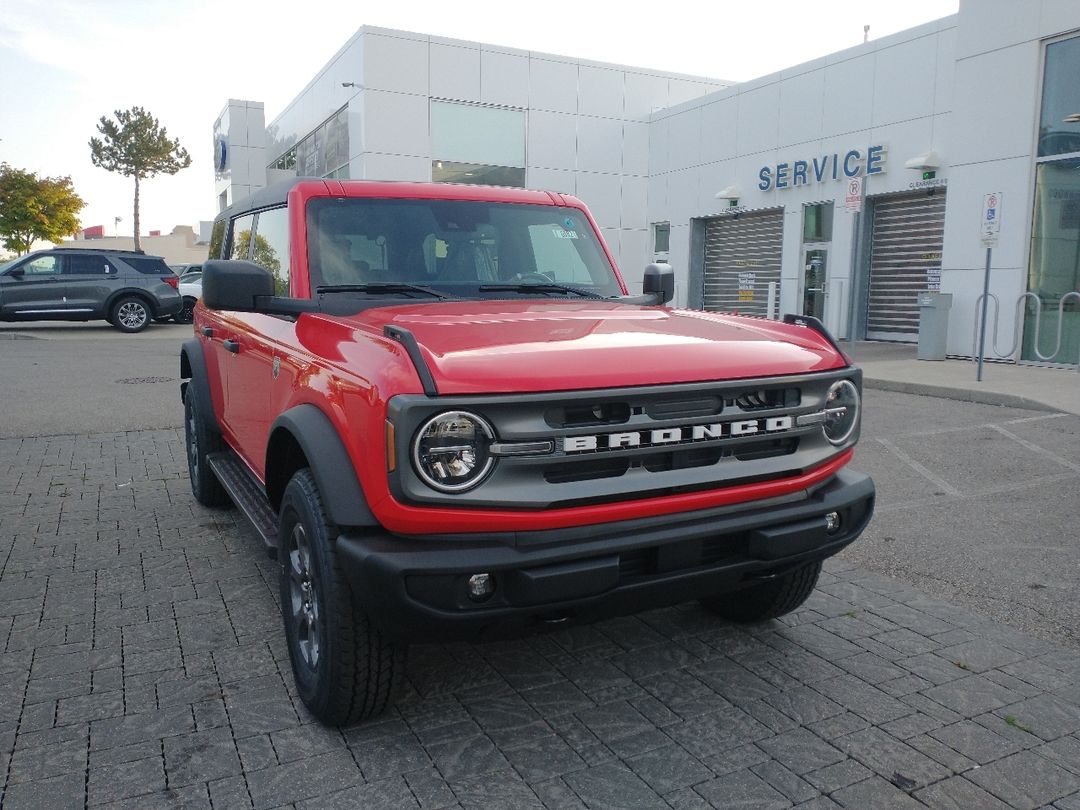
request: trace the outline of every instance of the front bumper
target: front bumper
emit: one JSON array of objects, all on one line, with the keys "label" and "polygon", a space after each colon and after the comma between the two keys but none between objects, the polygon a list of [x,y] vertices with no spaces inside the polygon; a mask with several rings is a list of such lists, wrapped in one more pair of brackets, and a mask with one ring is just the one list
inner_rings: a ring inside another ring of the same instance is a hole
[{"label": "front bumper", "polygon": [[[344,534],[337,539],[338,558],[361,605],[385,633],[397,639],[420,642],[512,636],[579,621],[593,621],[735,590],[769,578],[798,565],[832,556],[858,537],[872,517],[875,489],[870,477],[845,469],[818,488],[747,508],[748,504],[592,526],[536,532],[430,538],[381,534]],[[468,597],[467,577],[482,572],[495,575],[495,593],[479,604]],[[840,528],[827,531],[825,514],[839,513]]]}]

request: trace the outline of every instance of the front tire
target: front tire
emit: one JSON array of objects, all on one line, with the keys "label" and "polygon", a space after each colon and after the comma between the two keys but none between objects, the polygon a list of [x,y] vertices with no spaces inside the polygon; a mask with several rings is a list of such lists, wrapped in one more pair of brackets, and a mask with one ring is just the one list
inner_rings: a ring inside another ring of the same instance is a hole
[{"label": "front tire", "polygon": [[378,715],[390,705],[404,677],[406,646],[386,639],[358,604],[339,565],[333,543],[335,533],[309,468],[298,471],[287,485],[281,503],[279,529],[280,590],[282,614],[297,691],[305,705],[319,720],[330,725],[347,725]]},{"label": "front tire", "polygon": [[193,381],[189,381],[185,390],[184,402],[185,422],[185,446],[192,492],[196,500],[201,504],[208,507],[221,507],[231,504],[229,496],[209,466],[207,455],[224,449],[224,443],[220,435],[209,426],[198,407]]},{"label": "front tire", "polygon": [[110,313],[110,322],[123,333],[135,333],[140,332],[148,326],[152,318],[148,305],[141,298],[134,296],[126,296],[121,298],[114,304]]},{"label": "front tire", "polygon": [[710,611],[732,621],[743,623],[756,623],[779,617],[795,610],[803,604],[816,587],[822,565],[821,561],[815,561],[801,566],[775,578],[741,590],[702,599],[701,604]]}]

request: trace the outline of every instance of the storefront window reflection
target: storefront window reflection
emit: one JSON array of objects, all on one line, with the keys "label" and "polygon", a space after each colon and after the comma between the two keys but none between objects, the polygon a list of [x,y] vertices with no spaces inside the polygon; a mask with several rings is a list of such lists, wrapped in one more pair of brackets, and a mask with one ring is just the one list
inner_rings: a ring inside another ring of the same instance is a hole
[{"label": "storefront window reflection", "polygon": [[1040,122],[1038,153],[1039,157],[1080,152],[1080,82],[1077,78],[1080,74],[1080,36],[1049,44],[1046,49],[1046,54]]},{"label": "storefront window reflection", "polygon": [[[1040,163],[1037,167],[1035,200],[1028,277],[1028,290],[1040,298],[1038,306],[1029,296],[1026,306],[1023,359],[1032,361],[1051,359],[1055,362],[1076,362],[1080,354],[1080,308],[1077,295],[1068,295],[1080,291],[1080,158]],[[1061,330],[1061,345],[1058,349],[1059,323]]]}]

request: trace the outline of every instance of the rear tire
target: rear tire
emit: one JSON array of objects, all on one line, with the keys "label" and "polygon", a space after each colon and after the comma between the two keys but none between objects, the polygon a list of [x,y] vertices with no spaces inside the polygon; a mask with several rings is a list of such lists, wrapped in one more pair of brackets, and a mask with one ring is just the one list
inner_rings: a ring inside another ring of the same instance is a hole
[{"label": "rear tire", "polygon": [[115,302],[110,312],[110,322],[123,333],[135,333],[140,332],[148,326],[152,319],[149,307],[144,300],[136,296],[124,296]]},{"label": "rear tire", "polygon": [[183,309],[171,318],[177,323],[182,324],[189,324],[193,322],[193,310],[196,303],[197,299],[187,296],[183,297]]},{"label": "rear tire", "polygon": [[207,455],[224,449],[224,443],[220,435],[209,426],[198,407],[193,381],[189,381],[185,390],[184,404],[185,420],[185,446],[192,492],[196,500],[201,504],[208,507],[221,507],[230,505],[231,501],[226,491],[210,468]]},{"label": "rear tire", "polygon": [[404,678],[406,646],[386,639],[359,605],[339,565],[333,543],[334,531],[310,469],[297,471],[286,487],[282,500],[279,525],[280,597],[287,641],[298,694],[305,705],[320,720],[329,725],[346,725],[379,715],[391,704]]},{"label": "rear tire", "polygon": [[821,561],[815,561],[801,566],[775,578],[741,590],[702,599],[701,604],[710,611],[732,621],[744,623],[760,622],[779,617],[795,610],[805,602],[816,586],[822,565]]}]

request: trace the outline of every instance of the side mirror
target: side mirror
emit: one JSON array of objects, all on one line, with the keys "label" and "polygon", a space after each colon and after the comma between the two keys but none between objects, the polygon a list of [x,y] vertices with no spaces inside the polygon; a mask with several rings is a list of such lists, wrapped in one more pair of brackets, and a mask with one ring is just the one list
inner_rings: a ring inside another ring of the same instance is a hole
[{"label": "side mirror", "polygon": [[25,275],[25,271],[23,267],[19,267],[8,271],[7,275],[18,279],[22,279]]},{"label": "side mirror", "polygon": [[256,297],[274,297],[275,289],[274,278],[270,272],[252,262],[237,260],[213,260],[206,263],[204,270],[202,293],[203,306],[212,309],[238,311],[254,311],[259,308]]},{"label": "side mirror", "polygon": [[643,280],[643,294],[656,296],[658,305],[666,304],[674,298],[675,286],[674,272],[671,266],[666,264],[649,264],[645,270]]},{"label": "side mirror", "polygon": [[271,273],[255,263],[244,260],[210,260],[203,265],[202,278],[202,303],[207,309],[236,311],[295,316],[305,312],[319,311],[319,302],[308,299],[275,298],[276,285],[274,277]]}]

